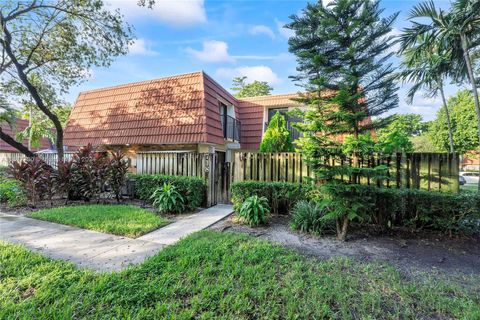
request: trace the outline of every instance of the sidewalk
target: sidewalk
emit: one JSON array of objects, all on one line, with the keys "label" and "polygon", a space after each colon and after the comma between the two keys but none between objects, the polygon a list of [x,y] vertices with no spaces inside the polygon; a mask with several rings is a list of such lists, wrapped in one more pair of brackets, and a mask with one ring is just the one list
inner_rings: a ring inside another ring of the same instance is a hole
[{"label": "sidewalk", "polygon": [[82,268],[88,268],[100,271],[114,271],[124,269],[129,265],[143,262],[146,258],[155,254],[167,245],[173,244],[182,238],[192,233],[206,228],[231,214],[234,209],[229,205],[218,205],[206,209],[136,239],[102,233],[19,216],[7,215],[0,212],[0,240],[23,245],[33,251],[40,252],[51,258],[69,261]]}]

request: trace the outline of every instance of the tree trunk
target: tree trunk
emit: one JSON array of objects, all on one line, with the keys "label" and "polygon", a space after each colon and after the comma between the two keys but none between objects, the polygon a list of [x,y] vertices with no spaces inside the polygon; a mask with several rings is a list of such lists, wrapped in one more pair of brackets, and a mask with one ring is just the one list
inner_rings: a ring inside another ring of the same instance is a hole
[{"label": "tree trunk", "polygon": [[[477,132],[479,140],[478,155],[480,158],[480,105],[476,82],[474,77],[472,65],[468,50],[468,44],[467,40],[466,35],[462,33],[461,36],[461,41],[463,53],[467,69],[469,79],[472,86],[472,93],[474,97],[474,101],[477,118]],[[480,179],[478,185],[478,191],[480,194]],[[479,169],[480,171],[480,166]]]},{"label": "tree trunk", "polygon": [[347,215],[343,215],[341,218],[337,218],[336,222],[337,232],[337,236],[338,240],[345,241],[347,235],[349,223],[349,219]]},{"label": "tree trunk", "polygon": [[445,96],[443,86],[443,84],[440,80],[439,85],[439,89],[441,94],[443,105],[445,112],[447,125],[448,129],[449,141],[450,153],[454,154],[455,155],[454,145],[453,134],[451,123],[450,116]]},{"label": "tree trunk", "polygon": [[28,149],[32,150],[31,149],[32,137],[33,130],[32,132],[33,118],[32,120],[33,114],[33,109],[31,104],[29,104],[29,134],[28,145]]},{"label": "tree trunk", "polygon": [[[359,160],[359,156],[357,151],[354,151],[352,154],[352,165],[354,168],[358,168],[360,167]],[[352,175],[352,179],[354,184],[360,183],[359,173],[353,173]],[[358,140],[359,134],[358,126],[356,125],[354,128],[354,136],[355,140]]]},{"label": "tree trunk", "polygon": [[25,72],[25,66],[20,63],[15,55],[11,46],[11,41],[12,39],[11,34],[7,28],[5,22],[1,21],[3,32],[5,37],[1,42],[4,48],[5,52],[8,56],[16,68],[18,77],[28,90],[36,105],[53,123],[55,127],[56,131],[57,139],[56,144],[58,160],[59,164],[63,159],[64,155],[63,146],[63,129],[61,124],[58,118],[44,103],[36,87],[30,82],[26,73]]},{"label": "tree trunk", "polygon": [[36,155],[25,146],[21,143],[17,141],[13,138],[7,134],[6,135],[0,127],[0,138],[8,144],[16,149],[26,156],[29,157],[35,157]]}]

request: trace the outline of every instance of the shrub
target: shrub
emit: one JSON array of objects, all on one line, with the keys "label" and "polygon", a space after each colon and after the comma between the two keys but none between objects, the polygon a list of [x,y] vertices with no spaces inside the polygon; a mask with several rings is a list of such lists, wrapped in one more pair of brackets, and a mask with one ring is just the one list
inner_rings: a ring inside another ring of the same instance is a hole
[{"label": "shrub", "polygon": [[0,180],[0,202],[7,202],[11,199],[15,197],[17,192],[18,192],[19,188],[18,182],[12,179],[8,179],[4,178]]},{"label": "shrub", "polygon": [[52,172],[52,168],[39,158],[35,157],[36,158],[28,158],[19,162],[15,161],[10,165],[9,172],[20,184],[22,190],[25,194],[29,203],[34,207],[38,201],[44,199],[45,196],[50,197],[53,193],[53,184],[51,181],[53,173]]},{"label": "shrub", "polygon": [[[407,228],[412,231],[426,229],[435,230],[450,234],[454,233],[470,235],[476,233],[480,233],[480,195],[463,193],[447,193],[410,189],[394,189],[371,186],[348,184],[340,184],[328,183],[310,191],[308,197],[320,203],[323,209],[321,221],[336,221],[338,238],[344,239],[348,231],[349,224],[353,220],[371,223],[386,229],[397,227]],[[314,210],[307,207],[303,202],[293,208],[291,226],[302,231],[317,233],[313,228],[308,230],[315,220],[315,214],[306,210]]]},{"label": "shrub", "polygon": [[239,211],[239,215],[242,219],[245,222],[251,226],[257,226],[261,224],[265,224],[267,221],[267,216],[269,212],[268,200],[264,197],[259,197],[255,195],[249,197],[245,200],[241,206]]},{"label": "shrub", "polygon": [[24,205],[26,201],[25,196],[19,184],[20,183],[13,179],[4,178],[0,178],[0,202],[7,203],[9,207],[13,207],[21,205]]},{"label": "shrub", "polygon": [[72,168],[73,164],[73,160],[65,160],[58,163],[58,166],[55,184],[56,184],[56,190],[60,197],[66,196],[66,202],[68,202],[68,197],[72,189],[73,185]]},{"label": "shrub", "polygon": [[259,149],[260,152],[290,152],[294,151],[292,141],[289,130],[287,129],[285,117],[281,114],[278,111],[271,119],[265,132],[261,143]]},{"label": "shrub", "polygon": [[129,166],[129,161],[125,157],[124,153],[120,151],[112,152],[110,157],[107,170],[107,180],[108,184],[112,189],[115,195],[117,202],[121,201],[120,200],[121,190],[124,185],[125,185],[126,181],[127,174]]},{"label": "shrub", "polygon": [[363,220],[368,213],[373,204],[362,186],[357,184],[351,184],[333,181],[320,186],[321,194],[323,198],[322,204],[324,208],[325,212],[323,220],[335,221],[337,238],[345,242],[350,222],[354,220]]},{"label": "shrub", "polygon": [[[408,189],[392,189],[363,186],[364,192],[373,204],[371,212],[369,216],[370,221],[386,228],[397,226],[407,227],[413,230],[426,229],[432,229],[452,233],[472,233],[480,218],[480,195],[476,194],[454,193],[447,193]],[[477,227],[476,232],[480,231]]]},{"label": "shrub", "polygon": [[73,156],[72,177],[72,182],[75,187],[73,190],[75,194],[72,196],[75,198],[79,197],[86,201],[94,198],[98,198],[106,183],[106,179],[108,170],[108,155],[104,152],[97,152],[90,143],[88,145],[82,148]]},{"label": "shrub", "polygon": [[173,176],[154,174],[156,175],[146,174],[133,174],[128,176],[135,181],[135,197],[142,200],[152,202],[150,198],[155,191],[157,189],[165,184],[172,184],[176,189],[184,198],[185,210],[194,210],[203,204],[206,198],[206,187],[204,182],[200,177],[180,176]]},{"label": "shrub", "polygon": [[52,200],[55,195],[62,197],[67,195],[67,198],[80,199],[87,201],[96,198],[98,199],[108,183],[119,201],[121,189],[125,183],[128,167],[128,163],[121,152],[112,152],[110,156],[105,152],[99,152],[89,144],[85,147],[80,149],[73,157],[72,160],[65,160],[58,163],[58,169],[55,170],[38,157],[25,159],[19,162],[13,162],[9,168],[8,173],[18,181],[28,200],[34,207],[38,200],[48,199]]},{"label": "shrub", "polygon": [[325,206],[315,201],[301,200],[295,204],[291,211],[292,216],[290,222],[290,227],[293,229],[308,233],[311,233],[319,235],[322,234],[325,229],[331,227],[329,221],[325,218],[326,210]]},{"label": "shrub", "polygon": [[5,166],[1,165],[0,168],[0,179],[1,177],[5,178],[8,178],[9,176],[9,166]]},{"label": "shrub", "polygon": [[184,199],[180,193],[176,189],[176,187],[169,183],[165,183],[161,188],[157,188],[151,196],[150,199],[154,200],[153,201],[153,205],[162,213],[180,213],[185,211]]},{"label": "shrub", "polygon": [[281,213],[286,214],[296,202],[307,199],[309,192],[313,189],[313,185],[287,182],[269,182],[247,181],[233,183],[231,190],[231,198],[236,211],[238,211],[245,200],[249,197],[255,195],[267,198],[272,213]]}]

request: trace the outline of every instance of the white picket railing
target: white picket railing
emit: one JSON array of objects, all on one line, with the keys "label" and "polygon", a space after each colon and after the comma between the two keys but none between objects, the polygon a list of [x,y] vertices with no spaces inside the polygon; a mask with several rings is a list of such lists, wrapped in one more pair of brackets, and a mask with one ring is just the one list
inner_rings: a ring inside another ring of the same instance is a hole
[{"label": "white picket railing", "polygon": [[[21,154],[22,153],[10,152],[0,152],[0,166],[7,166],[13,161],[19,161],[23,159],[25,159],[25,155]],[[58,157],[56,153],[39,153],[38,156],[42,159],[48,164],[53,167],[56,167],[58,159]],[[64,155],[64,159],[67,160],[71,159],[75,153],[76,152],[65,152]]]}]

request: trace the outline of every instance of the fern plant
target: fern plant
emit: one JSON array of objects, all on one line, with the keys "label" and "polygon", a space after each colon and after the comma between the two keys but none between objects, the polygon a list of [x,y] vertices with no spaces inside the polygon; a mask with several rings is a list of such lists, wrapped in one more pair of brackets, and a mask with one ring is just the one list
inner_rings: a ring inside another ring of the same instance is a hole
[{"label": "fern plant", "polygon": [[162,187],[156,189],[150,198],[153,200],[153,206],[157,208],[161,213],[179,213],[184,212],[186,207],[183,196],[177,191],[176,187],[169,183],[164,183]]},{"label": "fern plant", "polygon": [[292,217],[290,221],[290,226],[292,229],[299,230],[306,233],[312,233],[317,235],[321,235],[325,229],[331,223],[324,218],[327,213],[325,206],[320,203],[315,201],[311,201],[301,200],[294,206],[291,212]]},{"label": "fern plant", "polygon": [[267,221],[267,217],[269,210],[268,199],[264,197],[259,197],[255,194],[254,196],[248,197],[241,206],[239,211],[239,215],[242,219],[245,222],[251,226],[257,226],[261,224],[265,224]]}]

